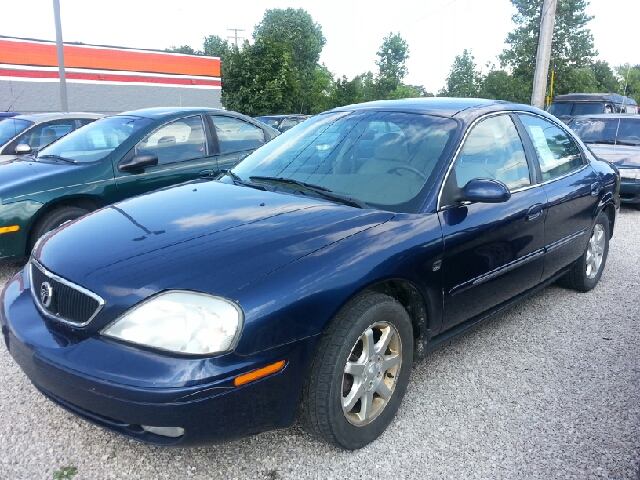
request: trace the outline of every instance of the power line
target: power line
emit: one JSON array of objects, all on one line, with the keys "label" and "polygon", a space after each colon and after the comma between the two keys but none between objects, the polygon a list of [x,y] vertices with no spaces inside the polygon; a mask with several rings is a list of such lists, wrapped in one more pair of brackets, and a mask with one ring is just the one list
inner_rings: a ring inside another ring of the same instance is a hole
[{"label": "power line", "polygon": [[458,1],[459,0],[452,0],[447,3],[443,5],[428,13],[422,17],[417,20],[406,25],[399,30],[403,30],[406,28],[415,24],[436,13],[446,7]]},{"label": "power line", "polygon": [[238,45],[238,38],[243,39],[245,38],[243,37],[238,37],[238,33],[240,30],[240,32],[244,31],[244,29],[230,28],[226,29],[229,31],[234,31],[234,36],[228,36],[227,38],[235,39],[235,44],[237,49]]}]

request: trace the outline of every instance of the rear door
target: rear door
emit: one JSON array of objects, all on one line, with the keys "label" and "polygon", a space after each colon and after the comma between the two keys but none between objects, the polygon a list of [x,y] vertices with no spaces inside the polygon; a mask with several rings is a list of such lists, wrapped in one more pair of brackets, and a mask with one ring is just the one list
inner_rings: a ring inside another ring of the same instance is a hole
[{"label": "rear door", "polygon": [[139,154],[155,154],[158,158],[158,164],[136,172],[123,172],[115,168],[116,181],[120,198],[125,198],[157,189],[195,179],[201,176],[207,176],[218,170],[217,161],[214,148],[208,138],[203,117],[199,115],[192,115],[165,123],[147,135],[141,140],[125,155],[121,162]]},{"label": "rear door", "polygon": [[528,134],[527,139],[535,152],[538,160],[542,185],[547,198],[545,209],[547,213],[545,220],[545,246],[546,252],[543,279],[547,279],[578,258],[584,251],[595,216],[602,188],[599,177],[585,159],[579,147],[568,132],[558,125],[547,119],[531,114],[522,113],[518,116]]},{"label": "rear door", "polygon": [[[512,117],[506,113],[482,119],[469,132],[449,173],[440,201],[439,216],[444,238],[444,255],[442,264],[444,303],[443,329],[449,328],[492,308],[535,285],[540,281],[543,268],[544,250],[544,226],[546,197],[543,188],[536,183],[535,171],[527,158],[520,135]],[[473,178],[488,178],[502,181],[510,190],[511,198],[505,202],[492,204],[488,203],[456,202],[448,193],[462,188]]]},{"label": "rear door", "polygon": [[210,123],[213,134],[213,139],[217,152],[217,163],[219,170],[226,170],[232,168],[236,163],[256,149],[268,142],[271,138],[262,128],[238,118],[224,115],[207,115],[208,119]]}]

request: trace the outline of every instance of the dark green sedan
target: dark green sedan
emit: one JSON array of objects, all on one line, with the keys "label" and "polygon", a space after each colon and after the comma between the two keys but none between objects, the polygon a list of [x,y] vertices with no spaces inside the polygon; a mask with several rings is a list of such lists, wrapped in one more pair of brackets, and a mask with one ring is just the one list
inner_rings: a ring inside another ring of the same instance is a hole
[{"label": "dark green sedan", "polygon": [[39,237],[62,224],[116,201],[163,187],[201,177],[211,177],[233,166],[244,156],[278,135],[278,132],[248,117],[224,110],[195,108],[155,108],[127,112],[98,120],[71,133],[32,156],[23,157],[0,165],[0,261],[14,261],[26,257]]}]

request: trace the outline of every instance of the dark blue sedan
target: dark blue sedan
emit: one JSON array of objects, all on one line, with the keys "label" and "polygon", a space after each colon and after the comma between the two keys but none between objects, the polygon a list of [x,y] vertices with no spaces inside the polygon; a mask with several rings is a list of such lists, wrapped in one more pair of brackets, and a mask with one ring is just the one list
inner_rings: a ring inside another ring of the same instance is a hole
[{"label": "dark blue sedan", "polygon": [[402,402],[414,361],[484,319],[556,280],[581,292],[594,288],[602,275],[619,206],[619,177],[610,165],[596,159],[560,121],[536,108],[486,100],[437,98],[379,102],[344,107],[315,116],[268,143],[217,180],[204,179],[144,195],[103,208],[50,233],[38,242],[26,267],[7,284],[1,298],[0,319],[7,349],[33,383],[49,399],[87,420],[131,438],[158,445],[192,445],[229,440],[291,425],[297,417],[316,436],[343,449],[357,449],[376,439],[390,423]]}]

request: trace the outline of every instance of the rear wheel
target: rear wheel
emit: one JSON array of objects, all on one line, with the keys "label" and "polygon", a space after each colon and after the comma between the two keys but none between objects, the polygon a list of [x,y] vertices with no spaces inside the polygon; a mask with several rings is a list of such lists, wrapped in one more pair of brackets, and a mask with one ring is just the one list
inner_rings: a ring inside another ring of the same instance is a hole
[{"label": "rear wheel", "polygon": [[50,231],[60,226],[66,222],[74,220],[90,212],[89,211],[78,207],[59,207],[54,209],[37,221],[32,230],[30,238],[29,250],[31,250],[39,238]]},{"label": "rear wheel", "polygon": [[600,213],[591,231],[589,239],[584,253],[569,272],[562,278],[562,282],[565,286],[579,291],[586,292],[595,287],[599,281],[605,266],[609,245],[609,219],[605,213]]},{"label": "rear wheel", "polygon": [[350,450],[361,448],[381,435],[394,417],[400,405],[409,381],[413,359],[413,330],[409,316],[400,303],[385,294],[367,293],[355,299],[336,317],[321,341],[313,361],[310,374],[305,386],[302,410],[302,419],[305,426],[311,433],[336,446]]}]

